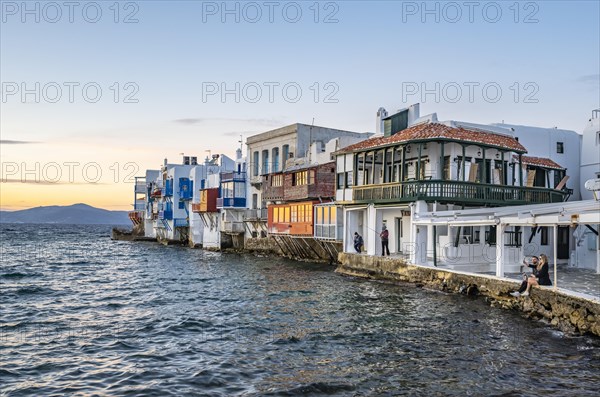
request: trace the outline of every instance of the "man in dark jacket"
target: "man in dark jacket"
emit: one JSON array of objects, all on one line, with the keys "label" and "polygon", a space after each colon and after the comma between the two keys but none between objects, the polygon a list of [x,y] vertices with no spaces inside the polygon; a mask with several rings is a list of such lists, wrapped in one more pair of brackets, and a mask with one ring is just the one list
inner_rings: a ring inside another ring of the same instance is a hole
[{"label": "man in dark jacket", "polygon": [[354,234],[354,247],[357,253],[363,252],[362,251],[362,247],[364,243],[363,240],[362,236],[360,236],[356,231]]},{"label": "man in dark jacket", "polygon": [[389,246],[389,233],[385,225],[382,226],[382,231],[380,234],[381,241],[382,245],[382,255],[385,256],[387,251],[387,253],[388,257],[390,255]]}]

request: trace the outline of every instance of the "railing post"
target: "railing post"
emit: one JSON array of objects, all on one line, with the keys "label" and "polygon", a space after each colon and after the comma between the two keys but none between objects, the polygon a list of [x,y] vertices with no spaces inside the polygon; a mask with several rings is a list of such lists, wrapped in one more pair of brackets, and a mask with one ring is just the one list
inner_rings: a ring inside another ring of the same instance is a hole
[{"label": "railing post", "polygon": [[558,235],[557,231],[558,227],[555,223],[555,225],[553,225],[553,245],[554,265],[554,290],[557,290],[558,287],[557,284],[557,242]]}]

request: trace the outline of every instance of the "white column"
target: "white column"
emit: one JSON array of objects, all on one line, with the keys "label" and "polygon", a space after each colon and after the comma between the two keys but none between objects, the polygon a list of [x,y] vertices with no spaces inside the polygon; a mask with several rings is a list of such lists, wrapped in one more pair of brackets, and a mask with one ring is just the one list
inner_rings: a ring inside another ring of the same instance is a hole
[{"label": "white column", "polygon": [[555,223],[555,225],[553,225],[553,241],[554,271],[554,289],[556,290],[558,286],[557,285],[557,233],[558,227]]},{"label": "white column", "polygon": [[428,235],[426,227],[421,226],[421,227],[414,225],[412,221],[417,215],[428,211],[427,203],[423,201],[417,201],[412,208],[411,226],[411,243],[412,243],[410,259],[412,264],[426,264],[427,257]]},{"label": "white column", "polygon": [[366,219],[367,227],[367,237],[365,240],[368,255],[376,255],[377,249],[377,234],[378,236],[377,227],[376,210],[373,204],[369,204],[367,208],[367,221]]},{"label": "white column", "polygon": [[[351,251],[349,246],[350,236],[351,234],[353,237],[353,232],[350,230],[348,217],[350,212],[345,209],[343,209],[343,243],[343,252],[354,252],[352,251]],[[352,241],[353,242],[353,238]],[[353,247],[353,243],[352,244]]]},{"label": "white column", "polygon": [[428,225],[427,228],[427,252],[433,252],[433,245],[435,242],[434,243],[433,232],[433,225]]},{"label": "white column", "polygon": [[[597,240],[596,249],[597,247],[596,254],[596,270],[597,274],[600,274],[600,232],[599,235],[597,236]],[[600,231],[600,224],[597,225],[597,230]]]},{"label": "white column", "polygon": [[505,236],[506,224],[498,224],[496,228],[496,276],[500,277],[504,277],[505,261],[506,260],[505,255]]}]

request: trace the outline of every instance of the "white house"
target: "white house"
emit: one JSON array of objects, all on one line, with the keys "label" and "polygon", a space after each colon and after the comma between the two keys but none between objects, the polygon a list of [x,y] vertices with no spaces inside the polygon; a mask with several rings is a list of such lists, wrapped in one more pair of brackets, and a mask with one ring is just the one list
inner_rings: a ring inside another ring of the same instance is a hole
[{"label": "white house", "polygon": [[197,245],[201,239],[201,243],[203,248],[221,249],[221,215],[217,206],[217,202],[219,195],[221,179],[220,178],[222,173],[232,172],[236,170],[236,161],[223,154],[213,154],[211,158],[206,158],[204,165],[206,173],[204,181],[201,185],[194,188],[198,193],[198,201],[192,203],[192,212],[196,213],[198,217],[194,216],[189,233],[194,236],[192,242]]},{"label": "white house", "polygon": [[597,109],[592,112],[592,116],[588,121],[583,131],[581,155],[581,175],[580,179],[582,200],[594,199],[593,193],[584,187],[587,180],[600,178],[600,109]]},{"label": "white house", "polygon": [[[382,226],[386,226],[390,235],[389,248],[392,253],[407,255],[414,261],[435,257],[449,265],[460,263],[476,263],[486,266],[495,261],[486,259],[486,247],[494,244],[495,230],[489,225],[465,225],[459,228],[415,226],[412,222],[415,214],[442,211],[456,211],[461,209],[564,202],[570,192],[564,187],[565,167],[551,159],[525,155],[529,151],[507,128],[454,121],[438,122],[436,114],[418,117],[418,108],[410,107],[383,119],[384,135],[371,138],[336,152],[338,183],[336,194],[337,203],[344,206],[344,252],[353,252],[353,235],[355,231],[363,236],[366,252],[370,255],[382,255],[379,236]],[[507,245],[520,249],[526,236],[520,227],[512,226],[505,230]],[[416,256],[416,247],[428,254],[423,257]],[[433,252],[439,248],[445,251],[445,255]],[[564,183],[555,185],[556,179]]]},{"label": "white house", "polygon": [[[570,178],[566,183],[566,187],[572,189],[572,193],[568,200],[582,200],[580,174],[578,171],[581,162],[582,140],[582,135],[574,131],[570,130],[559,129],[555,127],[547,128],[509,124],[501,124],[497,123],[491,125],[503,128],[523,145],[527,150],[527,156],[532,157],[550,158],[551,159],[565,169]],[[556,174],[550,180],[551,184],[550,187],[556,187],[563,179]],[[539,174],[544,172],[540,170],[536,176],[537,179],[545,177]]]},{"label": "white house", "polygon": [[[182,164],[176,164],[168,163],[166,158],[158,175],[155,180],[149,182],[150,199],[152,206],[152,224],[154,231],[152,237],[156,237],[160,242],[167,243],[175,242],[178,243],[188,241],[189,228],[189,209],[185,202],[191,198],[191,189],[189,176],[192,169],[197,166],[197,162],[196,157],[184,156]],[[146,236],[153,232],[147,231]]]}]

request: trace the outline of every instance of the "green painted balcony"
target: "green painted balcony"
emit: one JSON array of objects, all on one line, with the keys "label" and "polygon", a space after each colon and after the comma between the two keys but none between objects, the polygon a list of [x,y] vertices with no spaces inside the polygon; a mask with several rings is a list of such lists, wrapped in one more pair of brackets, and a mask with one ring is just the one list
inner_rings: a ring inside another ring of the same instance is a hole
[{"label": "green painted balcony", "polygon": [[488,206],[503,206],[548,203],[561,202],[566,200],[569,194],[568,190],[559,190],[536,187],[526,187],[498,185],[446,180],[419,180],[397,183],[357,186],[353,187],[353,203],[406,203],[421,200],[433,202]]}]

